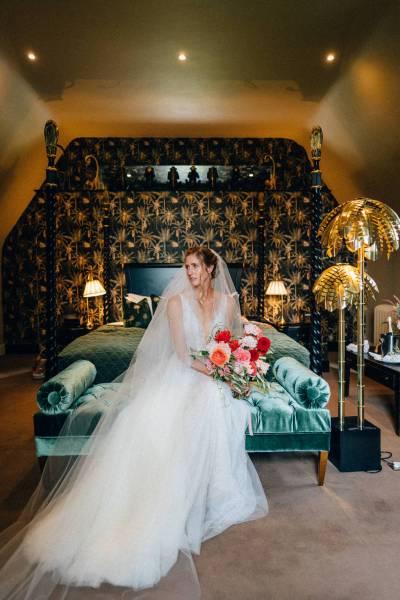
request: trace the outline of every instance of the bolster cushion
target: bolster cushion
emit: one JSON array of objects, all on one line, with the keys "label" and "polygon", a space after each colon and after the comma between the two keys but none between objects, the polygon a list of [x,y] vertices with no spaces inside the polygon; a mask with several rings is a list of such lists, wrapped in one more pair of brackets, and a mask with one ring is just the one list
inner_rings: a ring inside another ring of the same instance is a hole
[{"label": "bolster cushion", "polygon": [[295,399],[297,403],[306,408],[320,408],[325,407],[329,400],[330,396],[330,389],[328,383],[322,378],[300,363],[295,359],[291,357],[282,357],[275,362],[273,369],[273,373],[276,379],[287,392]]},{"label": "bolster cushion", "polygon": [[76,361],[47,381],[39,388],[36,399],[38,405],[43,413],[48,414],[57,414],[62,413],[71,408],[74,403],[93,383],[96,377],[96,367],[89,360],[79,360]]}]

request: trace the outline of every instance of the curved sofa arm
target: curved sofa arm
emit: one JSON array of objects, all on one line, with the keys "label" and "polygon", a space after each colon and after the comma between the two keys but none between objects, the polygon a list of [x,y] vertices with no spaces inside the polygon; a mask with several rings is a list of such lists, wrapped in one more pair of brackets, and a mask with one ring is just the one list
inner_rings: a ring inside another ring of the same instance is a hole
[{"label": "curved sofa arm", "polygon": [[273,373],[276,379],[289,394],[295,399],[297,403],[306,408],[322,408],[326,406],[330,397],[330,389],[328,383],[322,378],[300,363],[292,357],[282,357],[275,362],[273,369]]},{"label": "curved sofa arm", "polygon": [[46,414],[57,414],[65,412],[70,409],[76,400],[93,384],[97,372],[94,364],[86,360],[77,360],[65,369],[47,381],[39,388],[36,398],[37,403],[42,412]]}]

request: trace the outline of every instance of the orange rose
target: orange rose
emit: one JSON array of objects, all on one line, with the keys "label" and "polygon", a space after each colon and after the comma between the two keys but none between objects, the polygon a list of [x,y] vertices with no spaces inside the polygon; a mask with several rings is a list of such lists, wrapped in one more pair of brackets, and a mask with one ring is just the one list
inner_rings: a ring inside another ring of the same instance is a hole
[{"label": "orange rose", "polygon": [[220,367],[224,366],[229,360],[230,356],[228,352],[222,347],[221,346],[217,346],[210,354],[210,358],[211,362]]}]

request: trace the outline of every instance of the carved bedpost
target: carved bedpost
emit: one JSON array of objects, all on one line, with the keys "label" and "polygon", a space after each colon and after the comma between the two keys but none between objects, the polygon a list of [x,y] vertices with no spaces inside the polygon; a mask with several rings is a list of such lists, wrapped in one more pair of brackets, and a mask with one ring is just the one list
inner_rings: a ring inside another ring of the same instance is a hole
[{"label": "carved bedpost", "polygon": [[260,192],[258,195],[258,207],[257,240],[258,244],[257,253],[258,257],[257,274],[257,298],[258,302],[257,307],[257,317],[260,321],[264,318],[265,298],[265,214],[266,192]]},{"label": "carved bedpost", "polygon": [[57,169],[55,166],[55,162],[58,140],[58,127],[54,121],[50,120],[46,122],[44,129],[44,134],[48,164],[46,170],[45,190],[46,206],[46,333],[45,337],[46,353],[46,380],[53,376],[57,370],[57,333],[56,310],[56,212],[55,197],[58,185]]},{"label": "carved bedpost", "polygon": [[[314,127],[311,136],[311,154],[313,162],[313,169],[311,173],[312,179],[311,183],[312,193],[312,211],[311,234],[311,289],[322,271],[322,247],[318,232],[322,217],[322,201],[321,197],[322,179],[319,167],[320,162],[323,136],[321,127]],[[311,294],[311,328],[310,351],[310,368],[316,373],[322,375],[322,344],[321,315],[313,294]]]},{"label": "carved bedpost", "polygon": [[108,324],[111,320],[111,309],[112,305],[111,290],[111,267],[110,244],[110,199],[107,191],[106,191],[103,198],[103,204],[102,208],[103,216],[103,267],[104,287],[106,291],[104,298],[104,322]]}]

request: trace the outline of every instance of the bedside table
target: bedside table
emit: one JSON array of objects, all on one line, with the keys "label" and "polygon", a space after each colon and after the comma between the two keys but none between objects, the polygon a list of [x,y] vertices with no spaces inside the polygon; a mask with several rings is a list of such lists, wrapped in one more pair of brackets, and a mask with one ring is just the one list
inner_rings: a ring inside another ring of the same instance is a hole
[{"label": "bedside table", "polygon": [[296,341],[307,347],[309,346],[310,332],[310,323],[286,323],[282,324],[278,323],[273,325],[277,330],[287,335]]}]

